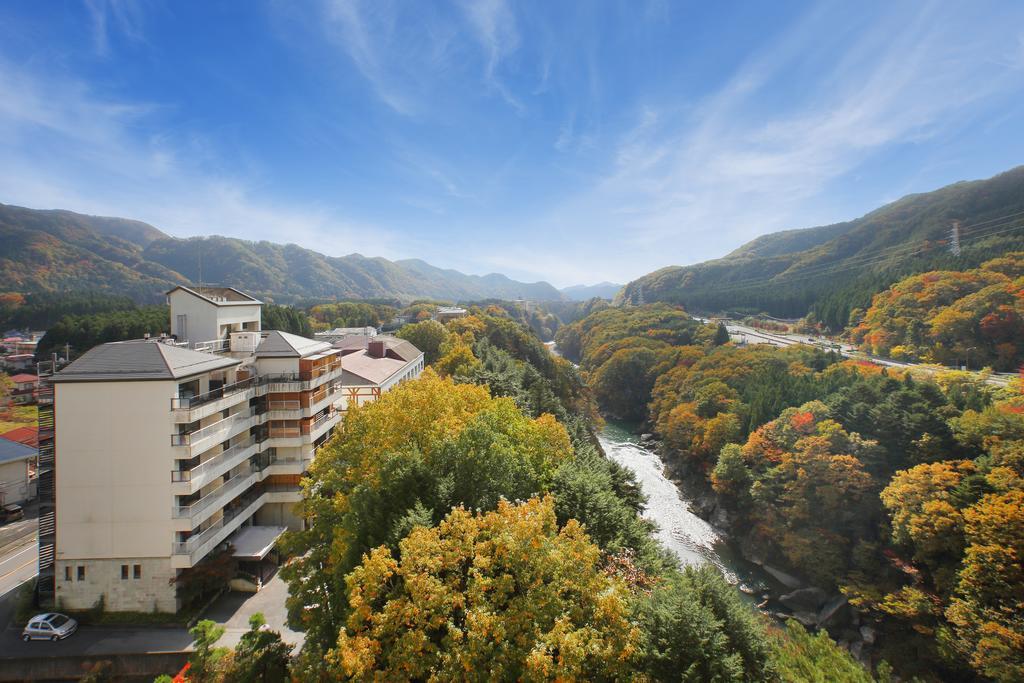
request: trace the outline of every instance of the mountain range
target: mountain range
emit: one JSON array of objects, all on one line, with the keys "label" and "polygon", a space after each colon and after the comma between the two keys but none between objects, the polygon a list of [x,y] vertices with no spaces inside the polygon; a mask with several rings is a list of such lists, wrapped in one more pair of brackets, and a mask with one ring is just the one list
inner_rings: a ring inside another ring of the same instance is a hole
[{"label": "mountain range", "polygon": [[831,327],[840,329],[847,323],[851,310],[868,306],[872,295],[905,276],[936,269],[963,270],[1007,251],[1024,248],[1024,165],[984,180],[959,182],[931,192],[909,195],[854,220],[823,226],[778,232],[760,236],[721,258],[692,265],[664,267],[627,284],[614,299],[617,304],[661,301],[681,305],[695,312],[767,313],[782,317],[799,317],[811,312]]},{"label": "mountain range", "polygon": [[577,285],[564,288],[560,290],[564,296],[573,301],[585,301],[594,298],[612,299],[624,285],[604,281],[594,285]]},{"label": "mountain range", "polygon": [[564,299],[562,293],[546,282],[522,283],[499,274],[476,276],[436,267],[420,260],[390,260],[353,254],[336,258],[293,244],[248,241],[220,236],[180,239],[168,235],[149,224],[129,219],[91,216],[64,210],[39,210],[0,204],[0,274],[3,278],[2,289],[25,293],[43,291],[102,291],[125,294],[141,301],[160,301],[162,292],[177,284],[200,282],[236,287],[254,295],[280,302],[315,299],[392,298],[407,302],[419,298],[464,301],[492,298],[555,301]]}]

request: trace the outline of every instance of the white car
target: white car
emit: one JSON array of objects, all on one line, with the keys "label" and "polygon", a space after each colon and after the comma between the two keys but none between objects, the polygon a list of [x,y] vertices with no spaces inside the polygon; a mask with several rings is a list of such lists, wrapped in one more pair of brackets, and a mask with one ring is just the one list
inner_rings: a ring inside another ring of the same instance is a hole
[{"label": "white car", "polygon": [[46,640],[57,641],[68,637],[76,631],[78,624],[76,620],[65,615],[57,613],[44,613],[31,618],[23,631],[22,639],[27,642],[31,640]]}]

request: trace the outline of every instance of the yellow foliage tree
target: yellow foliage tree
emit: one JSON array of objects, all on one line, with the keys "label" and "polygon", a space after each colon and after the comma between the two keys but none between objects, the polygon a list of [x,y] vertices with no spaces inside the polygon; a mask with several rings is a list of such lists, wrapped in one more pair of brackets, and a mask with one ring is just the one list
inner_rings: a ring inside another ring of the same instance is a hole
[{"label": "yellow foliage tree", "polygon": [[346,580],[352,608],[346,627],[326,659],[337,677],[356,680],[412,680],[435,681],[486,680],[606,680],[626,676],[639,638],[638,629],[629,622],[625,585],[602,569],[600,552],[573,519],[559,531],[551,496],[517,505],[502,502],[496,511],[476,516],[458,507],[436,528],[416,528],[401,544],[400,561],[384,546],[371,551]]}]

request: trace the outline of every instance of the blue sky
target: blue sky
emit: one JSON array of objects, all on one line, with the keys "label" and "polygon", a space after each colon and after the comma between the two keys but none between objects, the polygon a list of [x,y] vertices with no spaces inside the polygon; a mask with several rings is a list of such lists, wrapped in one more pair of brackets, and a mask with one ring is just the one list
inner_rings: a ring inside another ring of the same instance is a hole
[{"label": "blue sky", "polygon": [[139,2],[10,0],[0,5],[0,202],[137,218],[177,236],[216,234],[299,244],[334,255],[351,253],[423,260],[471,273],[501,272],[523,280],[545,279],[559,286],[608,280],[623,282],[665,265],[691,263],[722,255],[760,233],[850,219],[901,195],[991,175],[1024,162],[1024,2],[751,3],[416,1]]}]

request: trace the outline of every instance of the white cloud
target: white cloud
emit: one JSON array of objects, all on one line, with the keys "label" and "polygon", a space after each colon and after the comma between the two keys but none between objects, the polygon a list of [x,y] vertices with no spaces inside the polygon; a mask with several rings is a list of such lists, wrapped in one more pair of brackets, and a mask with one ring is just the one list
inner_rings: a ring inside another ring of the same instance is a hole
[{"label": "white cloud", "polygon": [[376,255],[395,255],[400,240],[390,231],[352,221],[323,206],[296,206],[271,199],[267,188],[256,179],[227,175],[216,170],[217,153],[199,137],[177,140],[166,135],[145,137],[132,132],[160,115],[162,107],[147,103],[122,102],[102,97],[77,80],[32,72],[0,59],[0,167],[0,201],[38,208],[64,208],[95,214],[122,216],[146,221],[176,236],[220,234],[248,239],[295,242],[336,256],[359,250]]},{"label": "white cloud", "polygon": [[[961,22],[933,6],[927,11],[906,5],[903,12],[889,15],[851,36],[836,36],[830,29],[837,19],[815,12],[745,63],[730,80],[692,110],[677,111],[663,106],[640,107],[634,127],[623,134],[613,153],[614,165],[593,187],[556,208],[543,223],[550,226],[572,226],[570,233],[587,229],[608,237],[619,249],[592,249],[586,240],[565,239],[562,244],[599,264],[611,278],[640,274],[631,269],[697,261],[723,255],[723,242],[736,244],[771,230],[807,226],[828,186],[883,150],[934,138],[961,124],[994,97],[1020,90],[1023,74],[1019,69],[994,63],[1006,51],[1004,35],[1012,30],[997,22],[965,32]],[[803,83],[789,81],[799,73],[814,73]],[[829,57],[807,70],[806,59],[819,59]]]}]

